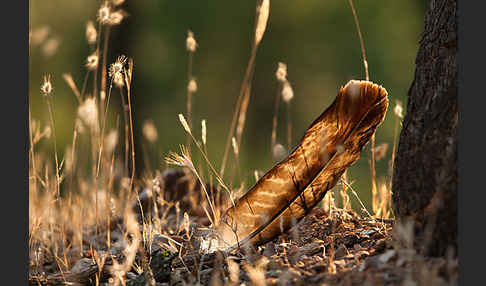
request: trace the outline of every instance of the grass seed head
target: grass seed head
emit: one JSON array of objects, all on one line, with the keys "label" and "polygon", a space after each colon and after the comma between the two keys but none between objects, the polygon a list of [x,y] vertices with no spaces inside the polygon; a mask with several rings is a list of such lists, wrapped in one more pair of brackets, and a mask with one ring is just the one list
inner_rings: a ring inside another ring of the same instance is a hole
[{"label": "grass seed head", "polygon": [[387,152],[388,146],[388,144],[387,143],[383,143],[375,147],[375,160],[378,161],[385,157]]},{"label": "grass seed head", "polygon": [[110,21],[111,8],[108,3],[109,2],[104,2],[99,9],[97,15],[97,20],[102,24],[108,24]]},{"label": "grass seed head", "polygon": [[114,6],[118,6],[124,3],[126,1],[124,0],[112,0],[113,7]]},{"label": "grass seed head", "polygon": [[191,129],[190,129],[188,124],[183,114],[179,114],[178,117],[179,115],[179,120],[181,123],[186,132],[190,133],[191,135]]},{"label": "grass seed head", "polygon": [[43,26],[33,30],[31,36],[31,41],[32,45],[39,45],[43,43],[49,34],[49,27],[47,26]]},{"label": "grass seed head", "polygon": [[278,143],[277,144],[276,143],[272,149],[272,154],[274,158],[274,159],[279,161],[283,159],[285,157],[286,153],[285,147],[282,144]]},{"label": "grass seed head", "polygon": [[86,60],[86,66],[88,69],[89,70],[94,70],[98,67],[99,59],[99,58],[96,52],[94,52],[94,53],[88,56]]},{"label": "grass seed head", "polygon": [[402,103],[399,101],[397,101],[394,109],[394,113],[397,114],[395,115],[402,119],[403,117],[403,110]]},{"label": "grass seed head", "polygon": [[87,41],[89,44],[93,44],[96,42],[97,38],[97,32],[95,27],[92,21],[88,21],[86,25],[86,37]]},{"label": "grass seed head", "polygon": [[196,173],[196,171],[191,159],[190,155],[187,150],[182,144],[180,147],[181,151],[181,155],[177,154],[179,153],[172,152],[171,151],[165,159],[165,160],[167,164],[172,165],[189,168],[192,172]]},{"label": "grass seed head", "polygon": [[108,134],[105,141],[105,148],[107,152],[107,153],[111,153],[115,148],[118,142],[118,131],[114,129],[108,133]]},{"label": "grass seed head", "polygon": [[270,5],[270,1],[268,0],[262,0],[260,5],[257,8],[257,18],[258,16],[255,32],[255,44],[258,45],[262,39],[266,28],[269,16]]},{"label": "grass seed head", "polygon": [[120,56],[119,56],[115,62],[110,65],[109,70],[109,75],[110,77],[114,77],[117,74],[121,74],[123,73],[123,69],[127,59],[126,56],[122,55]]},{"label": "grass seed head", "polygon": [[45,43],[42,48],[42,52],[45,57],[50,57],[54,55],[57,51],[60,44],[60,40],[57,38],[49,38]]},{"label": "grass seed head", "polygon": [[122,22],[126,15],[126,13],[122,10],[121,9],[110,13],[108,21],[108,24],[112,26],[118,25]]},{"label": "grass seed head", "polygon": [[275,74],[278,81],[282,83],[284,83],[287,79],[287,65],[284,63],[280,62],[279,61],[277,70]]},{"label": "grass seed head", "polygon": [[83,103],[83,104],[78,107],[78,115],[81,120],[87,125],[91,128],[93,128],[97,126],[98,118],[98,110],[95,98],[93,97],[88,97]]},{"label": "grass seed head", "polygon": [[157,139],[158,135],[157,130],[153,122],[154,121],[148,120],[150,121],[146,121],[143,126],[143,134],[146,139],[151,143],[154,143]]},{"label": "grass seed head", "polygon": [[115,73],[113,76],[113,81],[116,86],[120,88],[124,86],[124,77],[122,73]]},{"label": "grass seed head", "polygon": [[204,118],[201,122],[201,135],[203,144],[206,145],[206,140],[207,132],[206,125],[206,121]]},{"label": "grass seed head", "polygon": [[100,93],[100,100],[103,101],[105,100],[106,96],[106,92],[103,90],[101,90]]},{"label": "grass seed head", "polygon": [[282,99],[287,103],[288,103],[293,99],[294,95],[293,90],[290,83],[287,81],[285,81],[283,85],[282,92]]},{"label": "grass seed head", "polygon": [[196,50],[198,44],[197,43],[194,37],[194,35],[192,31],[190,30],[188,30],[188,34],[186,40],[186,47],[187,51],[194,53]]},{"label": "grass seed head", "polygon": [[188,84],[187,89],[189,93],[193,93],[197,92],[197,83],[195,79],[193,78],[192,77]]},{"label": "grass seed head", "polygon": [[41,92],[46,96],[51,94],[53,89],[51,81],[51,77],[50,74],[44,76],[43,82],[41,86]]},{"label": "grass seed head", "polygon": [[43,136],[45,136],[45,138],[49,139],[52,133],[51,127],[48,124],[46,127],[45,125],[44,131],[42,133]]}]

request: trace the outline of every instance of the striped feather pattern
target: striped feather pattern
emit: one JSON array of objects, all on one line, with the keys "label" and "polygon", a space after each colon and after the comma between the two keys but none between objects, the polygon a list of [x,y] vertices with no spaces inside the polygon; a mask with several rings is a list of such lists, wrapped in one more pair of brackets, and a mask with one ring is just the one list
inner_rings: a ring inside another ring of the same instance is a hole
[{"label": "striped feather pattern", "polygon": [[341,89],[333,102],[307,129],[299,143],[285,159],[278,163],[270,170],[243,196],[232,207],[227,210],[214,230],[210,244],[209,249],[231,250],[248,243],[256,246],[266,243],[287,230],[296,222],[303,218],[314,207],[322,200],[328,190],[334,187],[340,177],[346,169],[358,159],[362,150],[374,133],[377,127],[384,119],[388,105],[387,91],[383,87],[368,81],[351,80]]}]

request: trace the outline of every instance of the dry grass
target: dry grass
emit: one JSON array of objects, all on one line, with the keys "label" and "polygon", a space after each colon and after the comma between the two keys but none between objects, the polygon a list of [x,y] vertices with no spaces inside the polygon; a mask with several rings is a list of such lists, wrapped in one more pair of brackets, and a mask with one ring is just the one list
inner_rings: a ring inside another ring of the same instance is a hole
[{"label": "dry grass", "polygon": [[[188,56],[187,119],[180,113],[180,120],[188,139],[180,154],[170,153],[167,162],[183,167],[182,175],[173,180],[171,170],[146,170],[141,178],[135,178],[135,157],[132,100],[131,88],[133,71],[133,60],[120,57],[107,68],[107,53],[110,33],[126,16],[119,6],[123,1],[103,1],[97,16],[98,26],[89,21],[86,30],[87,43],[91,49],[86,66],[86,75],[80,89],[69,73],[62,76],[79,103],[77,118],[73,124],[72,143],[67,149],[63,158],[58,158],[52,98],[55,94],[55,85],[47,75],[40,91],[45,96],[50,122],[42,123],[29,115],[29,224],[30,282],[36,284],[63,283],[67,281],[77,281],[81,284],[100,285],[104,283],[124,285],[143,276],[149,285],[155,285],[156,281],[181,282],[185,284],[238,285],[242,283],[261,285],[280,283],[285,280],[316,285],[312,280],[315,270],[332,284],[342,283],[326,276],[341,277],[341,273],[360,273],[365,267],[376,269],[359,257],[372,256],[370,252],[383,253],[378,242],[356,244],[352,250],[345,250],[354,260],[352,267],[342,258],[344,237],[338,234],[356,230],[366,232],[365,226],[372,226],[382,240],[391,237],[393,216],[391,200],[391,177],[393,166],[393,153],[389,172],[376,187],[374,168],[376,149],[372,148],[371,173],[373,177],[372,213],[366,209],[352,186],[349,173],[341,178],[341,188],[328,194],[317,212],[327,217],[325,227],[311,216],[295,226],[290,233],[259,249],[222,257],[195,255],[191,261],[183,257],[192,251],[182,246],[192,244],[195,230],[193,224],[216,225],[223,211],[241,195],[244,185],[237,188],[224,182],[224,176],[230,145],[232,144],[236,171],[240,179],[239,151],[251,92],[251,81],[257,49],[266,28],[270,6],[269,0],[258,1],[255,22],[255,36],[250,57],[232,118],[220,171],[216,170],[207,153],[206,120],[201,121],[201,142],[193,134],[191,96],[198,88],[192,74],[192,58],[197,46],[193,33],[188,31],[187,44]],[[410,224],[399,223],[392,227],[397,243],[381,256],[384,265],[389,261],[394,261],[408,273],[399,282],[425,284],[443,282],[443,268],[452,283],[457,280],[457,261],[450,257],[443,262],[430,262],[413,251]],[[287,106],[287,152],[292,144],[290,110],[293,91],[287,79],[286,65],[280,63],[276,75],[279,85],[276,98],[270,151],[277,161],[286,150],[278,141],[276,130],[281,96]],[[117,114],[117,124],[111,127],[107,122],[110,100],[113,92],[118,92],[122,99],[122,106],[114,107],[124,115]],[[160,276],[163,272],[157,262],[176,258],[180,260],[180,268],[173,266],[164,279]],[[146,122],[143,132],[148,144],[154,144],[158,138],[156,129],[151,122]],[[191,157],[192,143],[203,158],[207,174],[193,164]],[[351,207],[350,191],[358,199],[367,218],[359,218]],[[38,147],[38,143],[48,140],[54,144],[54,155]],[[396,148],[398,127],[403,116],[396,108],[396,126],[392,154]],[[316,232],[327,241],[305,243],[311,232]],[[32,34],[32,42],[42,41],[48,31],[42,29]],[[90,280],[77,280],[89,267],[94,267]],[[438,265],[433,272],[427,273],[419,269],[431,265]],[[86,89],[89,79],[93,84],[92,94],[88,94]],[[364,66],[368,77],[367,65],[362,43]],[[298,256],[295,247],[303,247]],[[208,268],[206,261],[212,261],[212,266]],[[320,250],[315,253],[310,246]],[[368,276],[359,281],[369,281]],[[356,21],[361,43],[362,38]],[[343,204],[338,206],[338,197]]]}]

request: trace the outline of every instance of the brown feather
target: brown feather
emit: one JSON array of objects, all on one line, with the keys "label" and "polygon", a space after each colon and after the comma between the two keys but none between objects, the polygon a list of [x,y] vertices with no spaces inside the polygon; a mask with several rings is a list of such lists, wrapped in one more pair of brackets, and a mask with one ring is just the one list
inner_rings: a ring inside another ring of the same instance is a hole
[{"label": "brown feather", "polygon": [[248,243],[256,246],[266,243],[291,227],[295,222],[300,220],[315,206],[322,200],[328,190],[332,188],[346,169],[358,159],[363,148],[374,133],[377,127],[384,119],[388,105],[387,92],[384,88],[368,81],[361,81],[351,80],[345,87],[341,88],[335,100],[311,125],[306,131],[300,142],[285,159],[278,163],[269,171],[243,196],[223,215],[219,224],[214,230],[209,248],[214,249],[230,250]]}]

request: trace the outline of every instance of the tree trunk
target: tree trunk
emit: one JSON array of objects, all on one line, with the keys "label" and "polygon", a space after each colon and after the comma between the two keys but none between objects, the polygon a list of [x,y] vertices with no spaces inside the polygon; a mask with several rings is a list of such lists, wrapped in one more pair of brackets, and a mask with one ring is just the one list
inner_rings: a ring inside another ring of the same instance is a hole
[{"label": "tree trunk", "polygon": [[457,51],[457,4],[455,0],[431,0],[425,16],[425,25],[417,56],[414,80],[408,92],[407,112],[403,122],[395,164],[393,179],[393,201],[398,222],[412,217],[415,225],[415,244],[421,253],[434,256],[442,256],[450,246],[457,250],[457,185],[458,181],[457,164],[457,132],[458,120],[456,55]]}]

